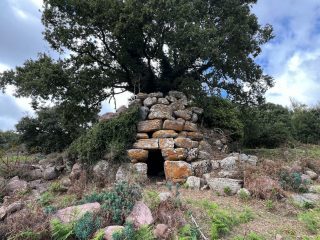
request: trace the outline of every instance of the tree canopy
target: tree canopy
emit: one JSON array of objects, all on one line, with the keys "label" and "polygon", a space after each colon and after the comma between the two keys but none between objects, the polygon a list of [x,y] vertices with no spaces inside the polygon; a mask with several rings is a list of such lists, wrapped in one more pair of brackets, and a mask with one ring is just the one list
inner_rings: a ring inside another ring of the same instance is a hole
[{"label": "tree canopy", "polygon": [[189,91],[195,89],[205,90],[212,95],[225,95],[234,101],[256,103],[262,101],[265,92],[272,84],[272,77],[263,74],[263,69],[254,61],[261,51],[261,46],[272,38],[272,27],[259,25],[257,18],[250,10],[257,0],[79,0],[44,0],[44,7],[42,21],[45,27],[44,36],[54,50],[71,54],[67,59],[55,61],[43,54],[36,60],[29,60],[22,67],[3,73],[0,77],[0,88],[10,84],[15,84],[18,90],[17,95],[30,96],[38,103],[42,100],[50,98],[63,103],[85,109],[99,109],[101,101],[119,91],[144,92],[178,90]]}]

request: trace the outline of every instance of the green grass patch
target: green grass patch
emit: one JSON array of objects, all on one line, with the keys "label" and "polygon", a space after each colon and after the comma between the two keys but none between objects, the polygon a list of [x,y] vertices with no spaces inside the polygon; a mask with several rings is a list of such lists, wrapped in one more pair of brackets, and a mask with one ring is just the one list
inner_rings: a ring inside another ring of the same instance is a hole
[{"label": "green grass patch", "polygon": [[311,209],[298,215],[298,220],[303,223],[308,230],[313,234],[317,234],[319,232],[320,228],[320,209],[318,208],[316,209]]}]

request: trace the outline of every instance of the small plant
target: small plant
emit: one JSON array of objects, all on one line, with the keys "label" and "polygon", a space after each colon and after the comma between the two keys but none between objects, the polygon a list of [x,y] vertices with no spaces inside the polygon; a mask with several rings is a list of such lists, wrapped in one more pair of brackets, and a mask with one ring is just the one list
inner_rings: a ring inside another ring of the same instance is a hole
[{"label": "small plant", "polygon": [[320,227],[320,210],[318,209],[313,209],[306,212],[299,214],[298,219],[300,221],[305,224],[306,227],[311,233],[316,234],[318,231]]},{"label": "small plant", "polygon": [[52,238],[55,240],[67,240],[73,237],[74,235],[74,227],[72,223],[68,224],[63,224],[57,219],[53,219],[51,222],[51,228]]},{"label": "small plant", "polygon": [[18,240],[22,239],[29,240],[40,240],[41,238],[41,234],[39,233],[34,232],[31,230],[27,230],[23,231],[15,235],[8,238],[8,240]]},{"label": "small plant", "polygon": [[273,211],[275,208],[274,202],[271,200],[267,200],[265,205],[268,211]]},{"label": "small plant", "polygon": [[265,238],[261,236],[254,232],[250,232],[248,235],[244,236],[237,236],[232,239],[233,240],[265,240]]},{"label": "small plant", "polygon": [[55,182],[51,183],[51,184],[49,188],[49,191],[55,193],[63,192],[64,191],[62,185],[61,187],[61,183],[59,182]]},{"label": "small plant", "polygon": [[223,190],[225,195],[230,196],[232,192],[231,188],[229,187],[225,187]]},{"label": "small plant", "polygon": [[251,209],[247,207],[245,207],[243,211],[239,213],[238,220],[239,218],[239,223],[247,223],[253,220],[254,219],[254,215]]},{"label": "small plant", "polygon": [[45,206],[44,208],[44,212],[47,214],[52,214],[56,212],[57,210],[58,209],[54,206],[50,205],[49,206]]},{"label": "small plant", "polygon": [[50,192],[43,192],[45,193],[41,194],[39,201],[40,204],[44,207],[45,207],[51,204],[54,198],[53,194]]},{"label": "small plant", "polygon": [[154,240],[155,238],[151,227],[147,225],[143,225],[145,226],[141,226],[135,233],[134,236],[134,240]]},{"label": "small plant", "polygon": [[103,240],[104,239],[105,231],[102,229],[98,231],[95,235],[92,240]]},{"label": "small plant", "polygon": [[101,226],[101,222],[102,222],[100,218],[96,218],[92,213],[87,213],[77,221],[74,225],[74,231],[76,238],[82,240],[86,240],[94,234]]},{"label": "small plant", "polygon": [[115,231],[117,232],[113,233],[112,238],[114,240],[135,240],[135,231],[134,227],[132,223],[126,223],[123,230],[121,231]]},{"label": "small plant", "polygon": [[143,193],[143,199],[144,201],[147,205],[152,211],[156,209],[160,203],[160,198],[158,192],[154,191],[153,191],[148,190]]},{"label": "small plant", "polygon": [[197,228],[189,224],[186,224],[186,225],[179,229],[178,236],[178,240],[195,240],[199,239],[200,235],[200,234]]},{"label": "small plant", "polygon": [[244,189],[240,189],[239,194],[239,198],[244,201],[248,201],[250,198],[250,194],[247,193]]},{"label": "small plant", "polygon": [[280,174],[280,183],[283,189],[288,190],[292,190],[298,192],[307,192],[308,190],[307,184],[311,184],[307,181],[303,181],[302,178],[302,174],[298,172],[289,173],[288,171],[282,171]]}]

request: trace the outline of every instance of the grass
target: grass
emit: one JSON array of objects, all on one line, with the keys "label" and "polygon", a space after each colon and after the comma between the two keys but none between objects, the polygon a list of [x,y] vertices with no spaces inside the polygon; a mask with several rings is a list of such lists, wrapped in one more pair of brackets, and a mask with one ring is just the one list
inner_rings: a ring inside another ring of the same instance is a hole
[{"label": "grass", "polygon": [[299,214],[298,218],[300,222],[302,222],[305,226],[310,232],[310,233],[315,234],[319,232],[320,228],[320,209],[313,209],[309,210],[300,214]]}]

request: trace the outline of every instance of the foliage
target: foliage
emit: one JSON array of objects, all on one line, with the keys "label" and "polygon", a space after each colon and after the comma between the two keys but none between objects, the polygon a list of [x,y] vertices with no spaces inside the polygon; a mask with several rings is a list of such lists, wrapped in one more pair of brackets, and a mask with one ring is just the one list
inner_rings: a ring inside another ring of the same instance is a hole
[{"label": "foliage", "polygon": [[77,239],[83,240],[87,240],[91,236],[101,227],[101,222],[102,220],[94,215],[93,213],[85,213],[85,215],[75,222],[74,229],[75,237],[76,235]]},{"label": "foliage", "polygon": [[40,204],[44,207],[45,207],[51,204],[54,198],[53,194],[52,193],[47,191],[47,192],[42,193],[38,201],[39,201]]},{"label": "foliage", "polygon": [[102,229],[98,231],[92,239],[93,240],[103,240],[104,238],[105,233],[104,229]]},{"label": "foliage", "polygon": [[0,152],[1,150],[5,151],[10,149],[18,145],[19,141],[19,135],[16,133],[12,131],[4,131],[4,132],[0,130]]},{"label": "foliage", "polygon": [[308,109],[305,105],[299,104],[294,104],[293,107],[292,121],[293,133],[295,139],[299,141],[304,143],[319,144],[320,142],[320,107],[319,105],[315,107],[309,108]]},{"label": "foliage", "polygon": [[231,188],[227,186],[227,187],[224,188],[223,191],[225,195],[230,196],[232,192]]},{"label": "foliage", "polygon": [[193,225],[187,224],[185,225],[179,229],[178,236],[178,240],[195,240],[199,239],[200,235],[200,234],[197,228],[196,229]]},{"label": "foliage", "polygon": [[245,190],[241,189],[239,191],[239,197],[241,200],[246,201],[250,199],[250,196]]},{"label": "foliage", "polygon": [[155,239],[151,226],[145,225],[141,226],[138,230],[135,230],[133,224],[129,223],[126,223],[124,227],[124,230],[117,232],[116,231],[113,235],[113,240],[153,240]]},{"label": "foliage", "polygon": [[271,211],[275,209],[275,205],[273,201],[270,199],[268,200],[266,200],[265,204],[268,211]]},{"label": "foliage", "polygon": [[41,240],[41,234],[33,231],[31,230],[25,230],[27,231],[23,231],[13,236],[11,236],[7,239],[10,240],[21,240],[19,239],[28,240]]},{"label": "foliage", "polygon": [[254,232],[250,232],[248,235],[244,236],[237,236],[232,239],[234,240],[264,240],[266,239],[262,236],[261,236]]},{"label": "foliage", "polygon": [[240,118],[240,112],[238,107],[229,100],[214,96],[210,97],[202,94],[196,97],[195,103],[197,106],[201,106],[204,110],[203,117],[203,122],[205,127],[212,128],[218,128],[229,131],[230,137],[234,140],[239,140],[243,135],[243,126],[242,122]]},{"label": "foliage", "polygon": [[64,191],[62,186],[60,182],[56,181],[57,182],[53,182],[50,184],[49,191],[55,193],[63,192]]},{"label": "foliage", "polygon": [[145,190],[143,194],[143,200],[146,204],[151,210],[155,210],[157,208],[160,203],[160,198],[158,192],[150,190]]},{"label": "foliage", "polygon": [[139,111],[137,107],[132,107],[127,111],[121,114],[116,118],[111,119],[107,121],[100,122],[95,125],[78,139],[72,143],[69,149],[70,154],[79,158],[83,162],[91,164],[101,159],[104,155],[108,154],[113,161],[124,161],[126,158],[126,149],[135,141],[136,131],[136,125],[139,119]]},{"label": "foliage", "polygon": [[54,240],[67,240],[73,237],[74,235],[74,228],[73,223],[66,224],[62,224],[58,219],[53,219],[50,224],[51,224],[51,230],[52,236]]},{"label": "foliage", "polygon": [[306,192],[308,188],[307,187],[308,182],[302,180],[302,174],[299,172],[295,172],[291,173],[285,170],[282,170],[280,173],[280,179],[279,179],[281,186],[284,190],[291,190],[299,192]]},{"label": "foliage", "polygon": [[29,151],[34,152],[39,152],[49,153],[59,151],[61,151],[70,144],[75,137],[79,135],[79,133],[84,129],[80,126],[75,126],[63,119],[61,114],[56,106],[52,108],[42,108],[36,112],[36,117],[23,117],[16,126],[17,130],[20,135],[20,142],[24,143]]},{"label": "foliage", "polygon": [[131,211],[136,201],[140,200],[142,196],[141,195],[141,189],[136,185],[130,185],[125,182],[121,182],[115,184],[112,190],[108,192],[97,193],[93,193],[93,194],[85,197],[80,203],[93,202],[98,202],[102,204],[102,209],[107,212],[111,214],[113,222],[117,224],[122,224],[127,216]]},{"label": "foliage", "polygon": [[305,212],[299,214],[298,217],[299,221],[302,222],[311,233],[316,234],[320,229],[320,210],[318,209],[312,209]]},{"label": "foliage", "polygon": [[275,104],[267,103],[260,106],[254,106],[243,108],[241,117],[244,124],[244,135],[243,142],[244,146],[249,147],[263,147],[272,148],[277,147],[286,143],[291,139],[291,116],[290,111],[286,108]]}]

